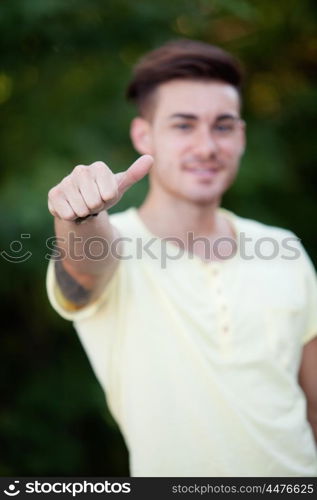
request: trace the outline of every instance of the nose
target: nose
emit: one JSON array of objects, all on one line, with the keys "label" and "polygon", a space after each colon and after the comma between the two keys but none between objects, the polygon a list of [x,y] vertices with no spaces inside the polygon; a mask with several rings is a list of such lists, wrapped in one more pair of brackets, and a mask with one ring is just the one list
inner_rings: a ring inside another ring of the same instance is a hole
[{"label": "nose", "polygon": [[201,127],[201,129],[197,131],[197,134],[195,138],[195,152],[204,159],[209,159],[215,156],[218,150],[218,146],[216,141],[210,128],[211,127]]}]

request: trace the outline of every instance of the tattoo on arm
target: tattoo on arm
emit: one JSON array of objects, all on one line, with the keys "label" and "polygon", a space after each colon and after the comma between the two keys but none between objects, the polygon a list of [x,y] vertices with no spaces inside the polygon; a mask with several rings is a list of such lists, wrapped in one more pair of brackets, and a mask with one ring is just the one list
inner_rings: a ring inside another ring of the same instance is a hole
[{"label": "tattoo on arm", "polygon": [[55,270],[57,282],[66,299],[80,306],[82,306],[88,303],[91,295],[91,291],[87,289],[77,282],[65,269],[63,265],[61,260],[55,260]]}]

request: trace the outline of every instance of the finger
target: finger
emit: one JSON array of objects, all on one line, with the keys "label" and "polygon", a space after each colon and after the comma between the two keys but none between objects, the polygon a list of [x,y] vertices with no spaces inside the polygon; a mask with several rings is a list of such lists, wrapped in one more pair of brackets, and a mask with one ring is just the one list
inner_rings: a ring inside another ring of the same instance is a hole
[{"label": "finger", "polygon": [[153,157],[149,155],[143,155],[134,162],[125,172],[121,172],[115,175],[118,185],[119,192],[120,196],[128,189],[134,184],[143,178],[149,171],[153,163]]},{"label": "finger", "polygon": [[77,216],[68,202],[65,198],[60,197],[55,200],[54,205],[54,211],[56,212],[56,216],[60,218],[60,219],[67,220],[71,221],[76,219],[78,217]]},{"label": "finger", "polygon": [[73,211],[78,217],[84,217],[90,214],[90,211],[85,202],[74,180],[74,176],[70,175],[65,177],[61,183],[59,188],[62,198],[66,199]]},{"label": "finger", "polygon": [[101,197],[104,202],[108,203],[118,198],[118,189],[116,180],[115,176],[107,166],[103,163],[99,163],[96,167],[95,172],[95,182],[99,191]]},{"label": "finger", "polygon": [[53,206],[49,199],[48,200],[48,208],[51,214],[55,217],[57,216],[57,212],[55,211]]},{"label": "finger", "polygon": [[70,187],[70,185],[67,194],[66,199],[76,215],[79,217],[84,217],[90,214],[90,211],[84,200],[84,199],[77,187],[74,186]]},{"label": "finger", "polygon": [[74,184],[78,189],[82,198],[89,210],[89,213],[97,212],[103,209],[104,203],[100,195],[99,190],[93,177],[87,170],[86,172],[75,180]]}]

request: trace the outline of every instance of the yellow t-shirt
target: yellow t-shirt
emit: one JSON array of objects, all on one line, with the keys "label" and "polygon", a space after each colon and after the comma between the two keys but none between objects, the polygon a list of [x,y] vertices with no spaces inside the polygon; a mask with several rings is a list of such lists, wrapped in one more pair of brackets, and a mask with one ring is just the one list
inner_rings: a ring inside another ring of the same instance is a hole
[{"label": "yellow t-shirt", "polygon": [[306,399],[297,381],[302,346],[317,334],[317,289],[314,269],[304,249],[291,232],[237,216],[230,212],[220,209],[231,222],[239,241],[236,255],[224,261],[207,262],[188,252],[181,253],[175,244],[154,237],[141,221],[135,208],[111,216],[111,221],[125,238],[124,257],[106,290],[97,302],[77,311],[64,301],[56,283],[53,260],[49,265],[47,277],[47,291],[52,305],[62,317],[72,320],[97,377],[106,394],[108,405],[122,432],[129,450],[131,476],[317,476],[317,452],[311,428],[306,419]]}]

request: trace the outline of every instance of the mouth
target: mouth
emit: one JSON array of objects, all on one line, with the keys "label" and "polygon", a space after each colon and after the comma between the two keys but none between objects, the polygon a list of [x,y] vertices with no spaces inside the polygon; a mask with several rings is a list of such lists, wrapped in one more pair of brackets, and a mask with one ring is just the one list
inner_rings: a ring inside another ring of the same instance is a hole
[{"label": "mouth", "polygon": [[207,179],[211,179],[216,176],[219,171],[219,168],[213,167],[184,167],[183,169],[184,171],[193,175],[200,178]]}]

